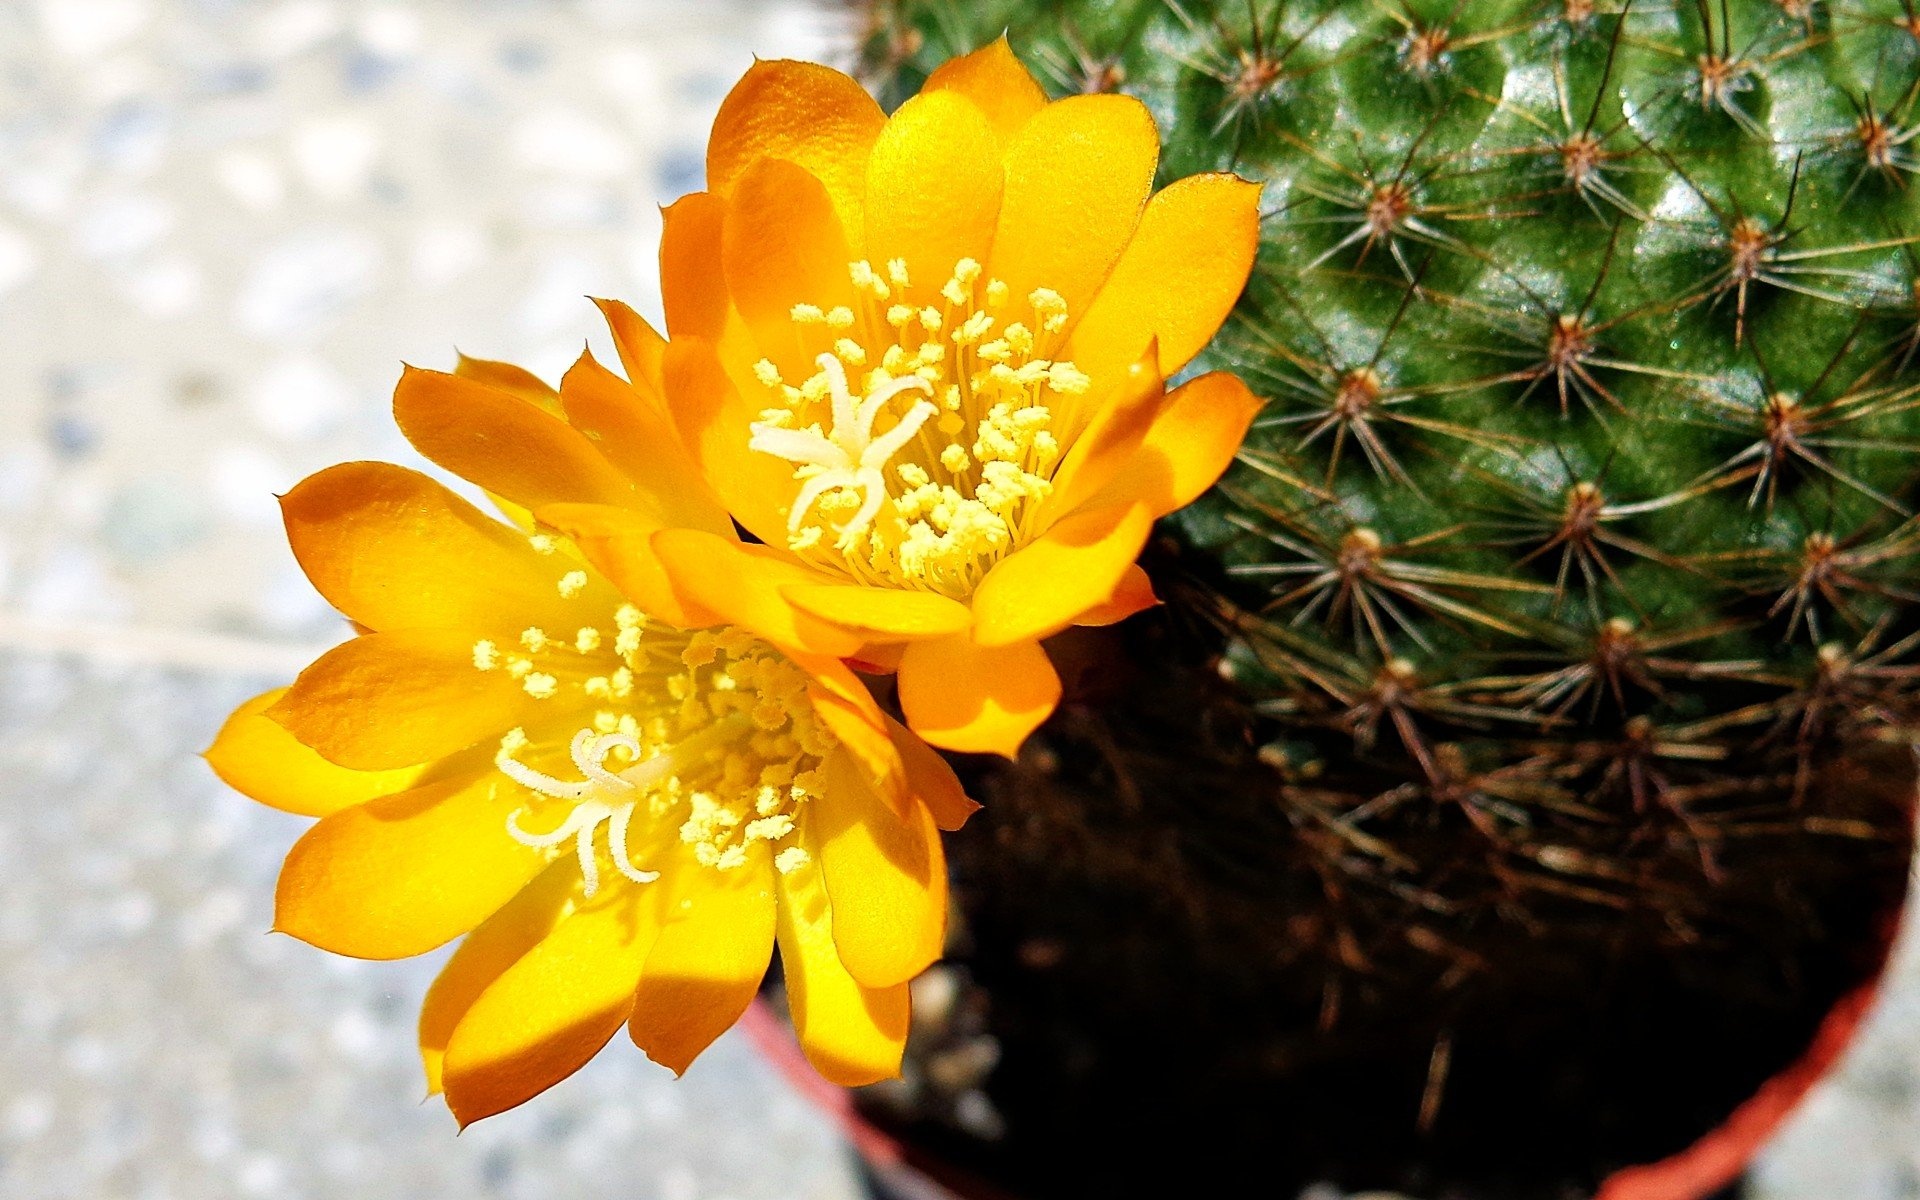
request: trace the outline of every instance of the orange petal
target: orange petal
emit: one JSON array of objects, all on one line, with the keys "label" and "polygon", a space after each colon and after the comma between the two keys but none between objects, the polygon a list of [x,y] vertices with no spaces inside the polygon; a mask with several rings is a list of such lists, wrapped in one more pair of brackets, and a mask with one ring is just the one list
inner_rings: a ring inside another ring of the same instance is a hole
[{"label": "orange petal", "polygon": [[859,762],[862,768],[896,810],[904,813],[911,802],[909,775],[888,729],[889,720],[864,684],[836,657],[788,652],[791,659],[809,673],[808,696],[817,718]]},{"label": "orange petal", "polygon": [[624,371],[630,383],[645,395],[657,399],[661,392],[661,368],[667,340],[628,305],[618,300],[595,298],[593,302],[606,320]]},{"label": "orange petal", "polygon": [[915,639],[958,632],[970,627],[973,617],[967,606],[937,593],[837,583],[790,584],[782,589],[782,596],[802,611],[876,641],[890,638]]},{"label": "orange petal", "polygon": [[1180,179],[1152,197],[1133,236],[1098,296],[1074,329],[1067,357],[1092,378],[1100,381],[1126,369],[1149,341],[1158,338],[1161,373],[1172,376],[1206,345],[1224,321],[1243,290],[1259,244],[1259,185],[1228,174],[1205,174]]},{"label": "orange petal", "polygon": [[817,584],[830,578],[764,545],[745,545],[697,530],[667,530],[654,534],[650,544],[680,597],[781,647],[840,657],[856,652],[862,642],[858,636],[800,610],[781,594],[788,584]]},{"label": "orange petal", "polygon": [[841,960],[833,932],[833,913],[817,861],[778,876],[779,898],[777,936],[791,1016],[804,1052],[814,1067],[829,1081],[842,1086],[860,1086],[898,1075],[910,1018],[908,984],[873,989],[858,983]]},{"label": "orange petal", "polygon": [[1040,520],[1047,524],[1078,509],[1130,463],[1166,403],[1165,382],[1155,366],[1157,352],[1150,344],[1127,372],[1118,388],[1101,396],[1098,408],[1070,415],[1084,419],[1083,427],[1066,435],[1067,452],[1053,479],[1053,489],[1044,502]]},{"label": "orange petal", "polygon": [[580,888],[580,871],[573,856],[564,856],[546,868],[506,904],[464,938],[426,993],[418,1025],[418,1038],[429,1096],[442,1090],[442,1070],[446,1046],[458,1024],[481,994],[555,928]]},{"label": "orange petal", "polygon": [[849,274],[850,247],[863,244],[846,236],[823,183],[793,162],[764,158],[743,172],[729,200],[723,235],[723,267],[730,297],[753,334],[761,354],[772,360],[789,380],[797,383],[814,373],[814,360],[832,341],[822,327],[796,325],[790,310],[802,302],[827,310],[856,303]]},{"label": "orange petal", "polygon": [[730,302],[722,273],[716,268],[721,259],[726,205],[720,197],[707,193],[692,193],[663,209],[663,228],[660,254],[662,291],[667,328],[672,339],[690,335],[718,339],[725,329]]},{"label": "orange petal", "polygon": [[659,887],[614,884],[580,906],[481,993],[457,1024],[446,1048],[442,1074],[447,1103],[462,1126],[525,1102],[583,1066],[627,1020],[642,965],[659,927]]},{"label": "orange petal", "polygon": [[1189,381],[1168,395],[1167,400],[1134,454],[1088,503],[1088,507],[1135,502],[1146,504],[1154,516],[1164,515],[1190,503],[1216,482],[1232,461],[1263,402],[1251,394],[1240,379],[1224,372],[1214,372]]},{"label": "orange petal", "polygon": [[456,376],[408,367],[395,391],[394,415],[405,436],[427,459],[529,510],[557,502],[632,503],[632,489],[626,478],[601,456],[587,439],[561,419],[512,395]]},{"label": "orange petal", "polygon": [[938,828],[951,831],[960,829],[982,806],[968,796],[949,763],[909,729],[888,716],[887,721],[888,733],[904,765],[911,794],[927,808]]},{"label": "orange petal", "polygon": [[1047,104],[1046,96],[1037,82],[1015,55],[1004,35],[975,51],[942,64],[927,79],[920,94],[952,91],[965,97],[983,112],[1001,145],[1008,145],[1021,127]]},{"label": "orange petal", "polygon": [[1078,625],[1089,626],[1111,625],[1161,603],[1154,591],[1147,573],[1137,565],[1130,566],[1108,600],[1081,613],[1073,622]]},{"label": "orange petal", "polygon": [[749,843],[749,862],[723,871],[692,864],[678,873],[683,890],[646,959],[638,984],[628,1027],[633,1041],[654,1061],[680,1074],[718,1037],[737,1022],[751,1002],[768,967],[775,939],[774,871],[766,842]]},{"label": "orange petal", "polygon": [[560,410],[558,392],[530,371],[510,363],[474,358],[459,353],[453,375],[513,395],[551,414],[558,415]]},{"label": "orange petal", "polygon": [[979,647],[962,634],[911,643],[902,660],[898,676],[899,695],[910,727],[933,745],[953,751],[991,753],[1013,758],[1026,736],[1051,714],[1061,695],[1061,681],[1038,643],[1026,642],[1000,647]]},{"label": "orange petal", "polygon": [[886,120],[879,107],[858,83],[838,71],[812,63],[778,60],[756,62],[721,104],[708,144],[707,183],[712,192],[731,197],[756,162],[774,158],[796,164],[819,179],[825,186],[850,244],[860,245],[866,158]]},{"label": "orange petal", "polygon": [[786,545],[785,506],[797,492],[792,464],[773,455],[750,450],[751,426],[760,411],[743,398],[719,360],[714,344],[698,337],[676,337],[669,345],[665,361],[666,390],[673,420],[688,450],[734,517],[756,536],[773,545]]},{"label": "orange petal", "polygon": [[547,864],[547,855],[516,842],[507,831],[508,816],[526,804],[527,794],[483,764],[475,776],[432,783],[325,817],[296,842],[283,865],[276,890],[275,929],[334,953],[368,959],[395,959],[421,954],[471,930],[498,910]]},{"label": "orange petal", "polygon": [[333,764],[296,740],[285,728],[263,714],[287,692],[285,688],[269,691],[242,704],[226,721],[204,756],[214,771],[228,785],[255,800],[280,810],[306,816],[322,817],[377,797],[406,790],[421,775],[418,767],[372,772],[353,771]]},{"label": "orange petal", "polygon": [[823,764],[824,791],[810,803],[805,843],[818,857],[833,907],[834,940],[846,968],[862,985],[884,987],[908,981],[942,955],[946,912],[946,872],[937,829],[925,805],[910,804],[904,817],[874,789],[863,767],[848,754],[833,754]]},{"label": "orange petal", "polygon": [[1074,622],[1080,614],[1105,604],[1137,558],[1152,528],[1153,516],[1143,503],[1085,508],[1054,524],[1039,538],[998,562],[983,579],[974,596],[974,641],[981,646],[1000,647],[1044,638]]},{"label": "orange petal", "polygon": [[683,445],[662,401],[608,371],[585,352],[563,379],[561,396],[568,421],[633,482],[634,494],[626,500],[662,525],[704,529],[730,535],[733,527],[720,501]]},{"label": "orange petal", "polygon": [[483,672],[473,667],[471,636],[431,631],[395,631],[361,635],[329,651],[300,674],[284,696],[266,714],[328,760],[351,770],[386,770],[432,762],[523,723],[536,703],[503,669]]},{"label": "orange petal", "polygon": [[523,534],[490,517],[425,475],[387,463],[356,462],[337,465],[307,478],[281,499],[282,513],[293,552],[316,589],[338,609],[366,628],[381,630],[415,628],[518,629],[566,620],[577,607],[560,596],[556,585],[566,569],[534,551]]},{"label": "orange petal", "polygon": [[1017,299],[1045,286],[1066,299],[1071,320],[1084,314],[1135,231],[1150,191],[1158,153],[1157,133],[1148,110],[1131,97],[1110,94],[1071,97],[1044,107],[1018,131],[1007,151],[1005,188],[992,253],[990,275],[1006,282]]},{"label": "orange petal", "polygon": [[594,568],[648,616],[683,629],[701,628],[720,622],[721,617],[685,600],[674,588],[651,545],[651,536],[663,527],[658,519],[629,509],[598,505],[557,505],[541,508],[537,514],[539,521],[565,534]]},{"label": "orange petal", "polygon": [[999,209],[1003,173],[996,137],[978,108],[954,92],[935,92],[910,99],[889,119],[867,163],[867,259],[878,267],[896,258],[904,259],[916,288],[914,303],[927,304],[963,257],[983,261],[988,257]]}]

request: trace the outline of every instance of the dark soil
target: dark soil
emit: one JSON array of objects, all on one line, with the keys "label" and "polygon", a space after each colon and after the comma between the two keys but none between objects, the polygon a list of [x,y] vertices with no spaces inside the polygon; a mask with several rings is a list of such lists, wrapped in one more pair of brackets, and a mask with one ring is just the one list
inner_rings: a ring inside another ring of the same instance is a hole
[{"label": "dark soil", "polygon": [[[1257,749],[1267,737],[1212,669],[1206,641],[1159,616],[1058,645],[1071,700],[1015,764],[969,763],[970,785],[987,806],[950,844],[956,916],[949,963],[923,983],[906,1079],[862,1093],[862,1112],[924,1154],[1025,1200],[1183,1196],[1218,1187],[1289,1199],[1312,1181],[1466,1200],[1542,1200],[1588,1196],[1611,1171],[1681,1151],[1801,1054],[1833,1002],[1878,972],[1911,855],[1911,753],[1892,738],[1824,756],[1809,788],[1761,775],[1686,805],[1661,803],[1576,811],[1587,841],[1569,841],[1546,814],[1526,833],[1560,840],[1490,846],[1481,825],[1434,815],[1368,826],[1386,845],[1329,836],[1316,811],[1332,781],[1283,779]],[[1543,804],[1534,793],[1504,789],[1513,805]]]}]

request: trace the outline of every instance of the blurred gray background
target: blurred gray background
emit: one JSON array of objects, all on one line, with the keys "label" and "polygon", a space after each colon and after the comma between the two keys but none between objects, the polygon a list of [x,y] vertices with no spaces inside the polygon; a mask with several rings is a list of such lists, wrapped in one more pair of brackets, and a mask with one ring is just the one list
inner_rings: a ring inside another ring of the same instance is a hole
[{"label": "blurred gray background", "polygon": [[[195,757],[234,703],[285,678],[345,630],[302,580],[283,546],[272,496],[320,465],[364,456],[416,463],[386,415],[401,360],[446,368],[454,351],[513,360],[554,379],[587,340],[605,348],[587,295],[615,295],[657,314],[657,205],[701,186],[704,137],[720,97],[754,56],[844,59],[849,20],[826,2],[726,0],[0,0],[0,1195],[8,1200],[525,1197],[721,1200],[853,1197],[852,1177],[828,1125],[731,1034],[677,1083],[623,1041],[539,1101],[458,1135],[441,1105],[422,1102],[411,1027],[436,961],[367,965],[266,934],[278,858],[304,824],[230,795]],[[1909,936],[1870,1032],[1759,1165],[1751,1192],[1768,1200],[1920,1198],[1920,945]]]}]

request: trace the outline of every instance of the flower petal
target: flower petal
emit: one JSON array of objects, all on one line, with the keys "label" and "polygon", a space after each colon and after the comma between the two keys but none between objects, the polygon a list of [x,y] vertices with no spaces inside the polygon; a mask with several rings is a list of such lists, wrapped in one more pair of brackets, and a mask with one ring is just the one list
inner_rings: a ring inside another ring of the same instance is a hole
[{"label": "flower petal", "polygon": [[1082,612],[1073,623],[1084,626],[1101,626],[1113,624],[1161,603],[1145,571],[1136,564],[1129,567],[1110,597],[1099,605]]},{"label": "flower petal", "polygon": [[789,584],[781,589],[783,597],[804,612],[853,631],[870,640],[925,638],[963,631],[972,624],[973,616],[965,604],[932,592],[832,583]]},{"label": "flower petal", "polygon": [[878,269],[894,258],[904,259],[920,305],[933,298],[961,258],[985,261],[994,236],[1004,174],[994,133],[978,108],[955,92],[936,92],[909,99],[887,122],[867,164],[867,257]]},{"label": "flower petal", "polygon": [[870,988],[905,983],[940,957],[944,944],[947,896],[945,863],[933,818],[923,804],[909,804],[904,816],[874,789],[865,772],[850,754],[834,754],[824,762],[825,790],[809,804],[805,841],[817,856],[833,907],[833,931],[840,958],[854,978]]},{"label": "flower petal", "polygon": [[1203,174],[1180,179],[1150,198],[1137,230],[1090,308],[1075,327],[1066,356],[1093,379],[1104,379],[1124,370],[1150,340],[1158,338],[1161,374],[1173,375],[1207,344],[1226,318],[1245,286],[1259,243],[1259,185],[1228,174]]},{"label": "flower petal", "polygon": [[560,418],[507,393],[452,375],[408,367],[394,393],[394,415],[405,436],[427,459],[527,509],[568,501],[620,504],[632,502],[632,488],[627,479],[600,455],[586,438]]},{"label": "flower petal", "polygon": [[378,631],[416,628],[511,629],[565,619],[566,609],[556,587],[564,569],[534,551],[525,535],[488,516],[428,476],[392,464],[356,461],[328,468],[305,479],[280,500],[292,552],[318,591],[336,608],[361,625]]},{"label": "flower petal", "polygon": [[795,305],[805,303],[828,309],[856,302],[849,273],[850,247],[864,244],[846,236],[823,182],[793,163],[779,159],[762,159],[744,171],[729,199],[723,234],[723,268],[731,300],[752,332],[760,353],[773,361],[789,380],[803,380],[814,372],[813,358],[826,348],[818,328],[797,326],[790,313]]},{"label": "flower petal", "polygon": [[442,1091],[442,1071],[446,1047],[457,1025],[489,986],[551,933],[580,889],[580,872],[574,857],[565,855],[542,870],[535,879],[464,938],[426,993],[418,1025],[418,1038],[429,1096]]},{"label": "flower petal", "polygon": [[627,501],[654,518],[660,525],[696,528],[730,536],[733,526],[722,505],[688,453],[661,401],[640,387],[620,379],[585,352],[563,379],[561,395],[568,421],[634,484],[634,495]]},{"label": "flower petal", "polygon": [[487,988],[462,1017],[447,1044],[442,1080],[449,1106],[462,1126],[525,1102],[583,1066],[618,1030],[631,1010],[635,985],[659,927],[658,886],[612,886],[575,910]]},{"label": "flower petal", "polygon": [[1145,436],[1125,466],[1116,471],[1087,507],[1134,502],[1144,503],[1156,517],[1188,505],[1216,482],[1233,460],[1250,425],[1264,405],[1239,378],[1224,372],[1215,372],[1193,379],[1170,393]]},{"label": "flower petal", "polygon": [[721,617],[689,602],[676,591],[651,546],[651,536],[663,527],[658,519],[630,509],[599,505],[560,504],[541,508],[536,515],[541,522],[564,533],[597,571],[646,614],[682,629],[700,628],[718,623]]},{"label": "flower petal", "polygon": [[921,90],[921,95],[949,90],[965,97],[983,112],[1001,145],[1009,144],[1019,129],[1048,103],[1044,92],[1016,56],[1004,35],[971,53],[946,61],[929,76]]},{"label": "flower petal", "polygon": [[809,673],[807,692],[815,715],[859,763],[867,776],[899,813],[904,813],[912,800],[907,769],[888,729],[889,720],[864,684],[839,658],[823,655],[789,652],[789,658]]},{"label": "flower petal", "polygon": [[910,997],[906,983],[887,988],[867,988],[854,979],[840,958],[832,928],[833,913],[818,863],[811,862],[778,877],[779,897],[777,935],[791,1017],[807,1059],[827,1080],[842,1086],[860,1086],[898,1075],[910,1018]]},{"label": "flower petal", "polygon": [[593,302],[607,321],[621,363],[630,384],[658,404],[661,394],[661,378],[666,339],[628,305],[618,300],[595,298]]},{"label": "flower petal", "polygon": [[889,735],[904,765],[910,793],[927,808],[938,828],[951,831],[960,829],[982,806],[968,796],[950,764],[908,728],[888,716],[886,720]]},{"label": "flower petal", "polygon": [[478,671],[472,663],[472,637],[463,634],[416,630],[363,634],[333,649],[305,669],[266,714],[331,762],[353,770],[372,771],[412,766],[437,760],[522,723],[537,703],[505,671]]},{"label": "flower petal", "polygon": [[786,545],[785,506],[797,492],[792,463],[750,449],[751,428],[760,411],[747,403],[720,362],[715,346],[703,338],[677,336],[669,345],[665,361],[666,389],[673,421],[688,450],[731,514],[753,534],[771,545]]},{"label": "flower petal", "polygon": [[1165,383],[1156,366],[1157,352],[1151,343],[1128,370],[1116,391],[1104,397],[1096,409],[1071,414],[1072,418],[1084,419],[1084,426],[1068,434],[1066,455],[1054,475],[1052,490],[1044,502],[1041,520],[1048,523],[1076,511],[1130,463],[1166,403]]},{"label": "flower petal", "polygon": [[877,104],[857,82],[836,70],[812,63],[778,60],[756,62],[721,104],[707,146],[707,184],[714,193],[730,197],[756,162],[774,158],[796,164],[823,182],[852,244],[859,244],[866,158],[886,119]]},{"label": "flower petal", "polygon": [[681,1075],[700,1053],[738,1020],[751,1002],[768,967],[775,939],[774,871],[766,842],[749,843],[749,862],[723,871],[691,864],[676,874],[682,890],[646,959],[635,994],[628,1026],[631,1039],[654,1061]]},{"label": "flower petal", "polygon": [[707,193],[691,193],[663,209],[663,228],[660,252],[661,282],[666,322],[670,337],[696,336],[718,339],[725,330],[730,303],[723,276],[714,266],[721,260],[726,203],[720,197]]},{"label": "flower petal", "polygon": [[859,650],[861,638],[799,609],[781,594],[786,585],[820,583],[828,577],[764,545],[745,545],[700,531],[668,529],[655,534],[650,541],[676,592],[684,599],[781,647],[841,657]]},{"label": "flower petal", "polygon": [[995,564],[974,594],[974,641],[980,646],[997,647],[1044,638],[1074,622],[1080,614],[1105,604],[1135,561],[1151,530],[1153,515],[1143,503],[1084,508],[1050,527],[1042,536]]},{"label": "flower petal", "polygon": [[424,953],[470,931],[502,907],[547,864],[547,856],[512,839],[507,828],[508,817],[526,803],[526,795],[483,762],[470,777],[431,783],[325,817],[296,842],[283,865],[276,890],[275,929],[325,950],[358,958],[397,959]]},{"label": "flower petal", "polygon": [[255,800],[285,812],[320,817],[411,787],[421,773],[418,767],[368,772],[350,770],[333,764],[295,739],[285,728],[263,714],[287,692],[284,688],[266,692],[240,705],[226,721],[204,756],[214,771],[228,785]]},{"label": "flower petal", "polygon": [[1084,315],[1133,234],[1150,191],[1158,155],[1158,136],[1151,116],[1141,103],[1130,97],[1109,94],[1071,97],[1044,107],[1018,131],[1007,151],[1005,188],[992,253],[989,275],[1007,282],[1014,297],[1025,298],[1033,288],[1050,288],[1066,299],[1071,319]]},{"label": "flower petal", "polygon": [[558,415],[560,411],[558,392],[532,372],[511,363],[474,358],[459,353],[453,374],[498,391],[508,393],[553,415]]},{"label": "flower petal", "polygon": [[963,634],[911,643],[901,661],[898,677],[899,696],[911,728],[934,746],[954,751],[994,753],[1013,758],[1026,736],[1051,714],[1061,695],[1061,683],[1045,653],[1035,641],[996,647],[977,646]]}]

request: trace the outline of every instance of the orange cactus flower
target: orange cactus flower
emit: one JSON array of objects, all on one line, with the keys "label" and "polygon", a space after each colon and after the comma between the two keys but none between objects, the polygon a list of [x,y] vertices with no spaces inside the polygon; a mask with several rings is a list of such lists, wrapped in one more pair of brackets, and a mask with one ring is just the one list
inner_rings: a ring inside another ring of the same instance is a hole
[{"label": "orange cactus flower", "polygon": [[661,255],[669,341],[661,366],[669,405],[687,451],[730,512],[761,544],[743,544],[723,530],[674,529],[653,536],[649,548],[681,599],[776,640],[800,634],[799,647],[895,667],[907,723],[938,747],[1010,754],[1057,703],[1061,685],[1039,641],[1069,625],[1111,623],[1156,601],[1135,561],[1156,518],[1192,500],[1225,470],[1259,404],[1238,380],[1216,372],[1169,391],[1164,385],[1215,333],[1243,288],[1258,245],[1258,186],[1224,173],[1186,177],[1153,194],[1159,140],[1148,110],[1130,97],[1091,94],[1049,103],[1003,40],[940,68],[891,118],[849,77],[819,65],[782,61],[757,63],[721,106],[707,154],[708,189],[668,208]]},{"label": "orange cactus flower", "polygon": [[667,427],[647,358],[660,348],[628,310],[608,304],[635,385],[583,358],[556,393],[507,365],[464,361],[457,376],[409,369],[396,392],[396,416],[421,451],[494,493],[517,525],[498,522],[424,475],[386,463],[349,463],[314,474],[282,499],[291,547],[314,584],[361,632],[308,667],[289,688],[257,697],[232,715],[207,755],[220,776],[264,804],[321,819],[291,849],[278,883],[275,927],[321,948],[366,959],[406,958],[465,935],[426,998],[419,1033],[428,1082],[463,1124],[519,1104],[578,1069],[624,1024],[649,1056],[679,1072],[745,1010],[778,946],[803,1047],[825,1076],[851,1085],[896,1073],[908,1022],[907,981],[941,953],[946,877],[936,826],[956,827],[974,808],[940,758],[885,716],[839,660],[775,645],[662,597],[656,568],[638,550],[625,554],[622,580],[608,580],[563,536],[539,531],[523,514],[542,505],[589,502],[643,529],[662,522],[723,532],[729,523],[695,473],[648,433]]}]

